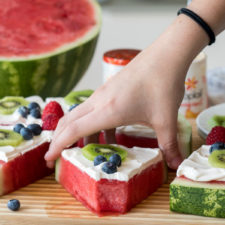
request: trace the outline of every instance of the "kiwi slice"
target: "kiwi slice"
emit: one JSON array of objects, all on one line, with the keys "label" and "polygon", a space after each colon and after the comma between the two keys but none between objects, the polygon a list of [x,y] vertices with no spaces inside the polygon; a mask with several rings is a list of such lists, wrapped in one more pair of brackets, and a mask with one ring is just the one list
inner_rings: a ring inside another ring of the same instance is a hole
[{"label": "kiwi slice", "polygon": [[89,144],[82,148],[82,152],[83,156],[92,161],[94,161],[95,157],[99,155],[100,155],[104,156],[108,161],[110,157],[111,156],[116,153],[119,154],[123,162],[126,159],[127,155],[127,151],[124,149],[120,147],[112,146],[114,145],[100,144]]},{"label": "kiwi slice", "polygon": [[7,96],[0,100],[0,114],[1,114],[5,115],[14,113],[15,110],[21,106],[26,106],[30,103],[22,97],[12,96]]},{"label": "kiwi slice", "polygon": [[225,149],[223,150],[217,150],[213,151],[211,155],[209,156],[208,160],[210,164],[214,167],[223,168],[225,168]]},{"label": "kiwi slice", "polygon": [[0,129],[0,146],[6,146],[8,145],[13,146],[17,146],[23,141],[23,137],[19,134],[15,132],[10,130]]},{"label": "kiwi slice", "polygon": [[70,106],[76,104],[80,104],[84,102],[87,98],[91,96],[94,91],[92,90],[84,90],[80,91],[73,91],[69,93],[65,98],[64,96],[64,101]]},{"label": "kiwi slice", "polygon": [[225,128],[225,116],[221,115],[215,115],[209,119],[208,123],[211,129],[212,128],[216,126],[224,126]]}]

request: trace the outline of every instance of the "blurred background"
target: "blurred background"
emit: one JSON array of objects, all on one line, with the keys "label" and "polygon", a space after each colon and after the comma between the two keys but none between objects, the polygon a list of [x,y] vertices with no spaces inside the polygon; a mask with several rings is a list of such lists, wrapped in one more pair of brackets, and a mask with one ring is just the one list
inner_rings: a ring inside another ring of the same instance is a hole
[{"label": "blurred background", "polygon": [[[99,0],[100,3],[101,1],[103,21],[102,28],[94,58],[88,70],[85,75],[76,87],[75,90],[85,89],[90,88],[95,89],[103,83],[102,68],[102,57],[105,52],[111,49],[120,48],[132,48],[143,49],[152,43],[166,28],[176,17],[176,13],[181,7],[185,7],[187,2],[186,0]],[[216,44],[205,48],[204,52],[208,55],[207,64],[208,69],[225,66],[225,32],[217,36]]]}]

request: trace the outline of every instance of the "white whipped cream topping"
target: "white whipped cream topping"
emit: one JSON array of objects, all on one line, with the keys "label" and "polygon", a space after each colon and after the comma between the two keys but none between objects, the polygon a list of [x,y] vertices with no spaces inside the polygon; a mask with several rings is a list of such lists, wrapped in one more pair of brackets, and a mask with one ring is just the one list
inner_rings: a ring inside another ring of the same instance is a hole
[{"label": "white whipped cream topping", "polygon": [[[18,108],[13,114],[7,115],[0,115],[0,124],[3,125],[10,125],[14,124],[19,123],[27,124],[36,123],[41,125],[42,123],[41,119],[37,119],[29,115],[28,116],[27,118],[22,117],[20,113],[18,112]],[[25,98],[28,102],[36,102],[40,105],[41,109],[43,109],[44,103],[41,97],[37,96],[32,96]]]},{"label": "white whipped cream topping", "polygon": [[48,97],[50,98],[46,98],[45,102],[46,101],[45,105],[47,105],[49,102],[54,101],[58,102],[61,106],[63,110],[64,114],[68,113],[70,106],[67,104],[65,102],[63,97]]},{"label": "white whipped cream topping", "polygon": [[122,126],[117,128],[116,131],[118,133],[120,133],[130,136],[144,137],[151,138],[156,138],[156,136],[155,132],[152,128],[145,126],[136,124],[134,125]]},{"label": "white whipped cream topping", "polygon": [[[46,131],[42,131],[42,132],[39,136],[35,136],[30,140],[25,140],[18,146],[0,146],[0,160],[7,162],[37,147],[46,142],[50,142],[52,140],[53,132],[54,131],[50,131],[44,130]],[[13,128],[13,126],[0,126],[0,129],[5,129],[12,130]]]},{"label": "white whipped cream topping", "polygon": [[135,175],[140,173],[146,168],[163,160],[162,154],[160,150],[158,149],[143,148],[135,147],[130,149],[123,146],[120,146],[128,152],[126,160],[122,162],[122,165],[118,168],[117,172],[112,174],[108,174],[102,171],[101,168],[103,164],[97,165],[99,166],[94,166],[93,161],[88,160],[84,157],[80,148],[67,149],[62,152],[62,157],[77,167],[82,171],[86,173],[91,177],[97,181],[101,179],[107,179],[114,180],[127,181]]},{"label": "white whipped cream topping", "polygon": [[188,159],[186,159],[182,162],[177,171],[177,175],[178,177],[183,176],[192,180],[197,181],[202,181],[206,182],[211,181],[225,181],[225,169],[221,168],[216,168],[211,166],[208,161],[208,158],[210,154],[209,152],[210,146],[206,145],[202,146],[191,154]]}]

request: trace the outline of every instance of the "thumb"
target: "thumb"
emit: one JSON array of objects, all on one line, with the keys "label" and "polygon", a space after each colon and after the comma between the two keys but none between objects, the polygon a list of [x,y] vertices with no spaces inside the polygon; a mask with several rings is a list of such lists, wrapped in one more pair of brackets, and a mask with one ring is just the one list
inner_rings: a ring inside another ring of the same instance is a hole
[{"label": "thumb", "polygon": [[177,119],[174,115],[174,118],[167,118],[166,122],[158,124],[153,127],[155,129],[159,145],[160,149],[163,151],[168,167],[170,167],[172,169],[177,169],[177,168],[180,164],[182,162],[182,158],[178,148],[177,135]]}]

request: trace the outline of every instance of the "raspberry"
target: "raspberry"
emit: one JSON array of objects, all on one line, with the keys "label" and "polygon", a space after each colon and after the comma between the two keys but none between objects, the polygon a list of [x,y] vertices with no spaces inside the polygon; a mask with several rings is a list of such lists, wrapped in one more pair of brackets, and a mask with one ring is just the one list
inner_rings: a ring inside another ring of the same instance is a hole
[{"label": "raspberry", "polygon": [[57,126],[58,122],[60,118],[55,114],[50,114],[48,115],[47,115],[43,118],[43,122],[42,129],[45,130],[55,130]]},{"label": "raspberry", "polygon": [[219,126],[215,126],[215,128],[214,126],[210,132],[207,137],[206,142],[207,145],[211,145],[215,143],[216,142],[221,142],[225,143],[225,127]]},{"label": "raspberry", "polygon": [[45,107],[42,113],[42,121],[47,115],[52,114],[56,114],[58,118],[61,118],[64,114],[63,110],[62,109],[62,108],[59,103],[55,101],[52,101],[48,103]]}]

